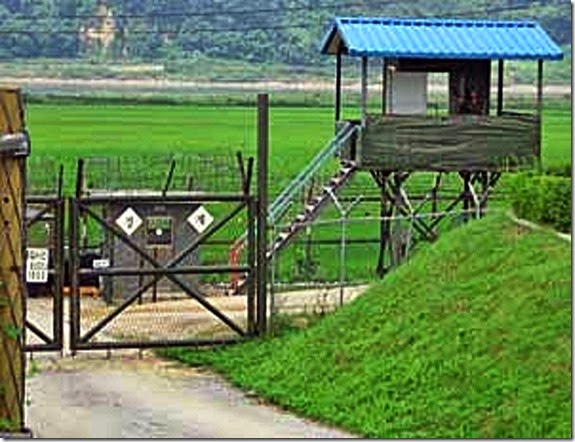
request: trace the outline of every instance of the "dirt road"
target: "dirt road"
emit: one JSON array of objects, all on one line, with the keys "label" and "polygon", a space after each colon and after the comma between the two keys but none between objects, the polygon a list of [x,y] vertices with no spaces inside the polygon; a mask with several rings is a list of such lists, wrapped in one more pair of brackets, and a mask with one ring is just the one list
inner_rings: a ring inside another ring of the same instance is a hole
[{"label": "dirt road", "polygon": [[86,356],[75,359],[39,359],[40,372],[30,377],[27,392],[30,403],[27,407],[27,424],[38,438],[346,438],[352,435],[301,419],[251,398],[232,387],[217,376],[168,361],[161,361],[147,354],[141,361],[136,356],[123,355],[107,360],[99,356]]},{"label": "dirt road", "polygon": [[[26,423],[38,438],[305,438],[336,438],[353,437],[348,434],[297,418],[274,407],[266,405],[234,388],[215,375],[156,358],[151,352],[146,352],[141,360],[136,350],[114,351],[110,360],[106,359],[106,353],[101,351],[82,351],[73,359],[68,348],[69,314],[64,316],[65,334],[65,358],[39,354],[29,366],[38,368],[39,372],[28,377],[27,396],[29,400]],[[155,338],[174,336],[160,334],[169,332],[181,336],[192,325],[200,331],[211,325],[210,316],[192,301],[184,299],[137,305],[122,315],[131,332],[138,337],[151,335]],[[280,293],[276,298],[276,309],[285,312],[332,310],[339,302],[339,289]],[[51,299],[31,299],[28,306],[28,319],[48,332],[50,328]],[[245,310],[245,297],[219,297],[210,300],[231,317]],[[107,328],[105,338],[114,340],[127,332],[121,319]],[[102,309],[101,301],[85,299],[83,313],[87,320]],[[345,302],[349,302],[365,290],[364,286],[345,289]]]}]

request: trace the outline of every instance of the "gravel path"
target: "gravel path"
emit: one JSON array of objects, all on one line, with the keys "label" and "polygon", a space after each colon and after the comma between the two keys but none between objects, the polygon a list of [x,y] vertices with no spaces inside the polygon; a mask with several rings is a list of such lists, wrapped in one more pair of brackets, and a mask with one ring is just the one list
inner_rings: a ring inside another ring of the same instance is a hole
[{"label": "gravel path", "polygon": [[[62,358],[40,353],[34,356],[34,364],[40,371],[27,379],[27,396],[29,400],[26,423],[38,438],[78,439],[91,438],[349,438],[349,434],[298,418],[267,404],[232,387],[218,376],[174,362],[158,359],[150,352],[144,352],[142,359],[135,350],[116,351],[109,360],[103,351],[81,351],[75,359],[70,356]],[[131,332],[139,336],[169,337],[160,334],[168,331],[180,337],[192,325],[200,331],[211,325],[210,316],[196,303],[187,299],[134,306],[103,333],[107,339],[114,339],[116,332],[126,333],[122,321],[129,323]],[[276,295],[276,307],[284,312],[331,310],[339,303],[339,289],[328,290],[310,290]],[[50,330],[51,299],[29,299],[28,318],[46,331]],[[245,311],[245,297],[222,297],[209,300],[233,318]],[[85,319],[101,316],[102,304],[99,300],[85,299],[83,312]],[[345,303],[361,294],[366,287],[346,288]],[[69,355],[68,344],[68,314],[65,318],[65,355]]]},{"label": "gravel path", "polygon": [[36,438],[268,438],[348,438],[352,435],[298,418],[261,402],[237,390],[215,375],[186,367],[170,361],[162,361],[148,355],[141,360],[133,356],[123,355],[109,360],[91,356],[60,359],[39,359],[40,372],[28,379],[27,392],[30,402],[27,408],[27,423]]}]

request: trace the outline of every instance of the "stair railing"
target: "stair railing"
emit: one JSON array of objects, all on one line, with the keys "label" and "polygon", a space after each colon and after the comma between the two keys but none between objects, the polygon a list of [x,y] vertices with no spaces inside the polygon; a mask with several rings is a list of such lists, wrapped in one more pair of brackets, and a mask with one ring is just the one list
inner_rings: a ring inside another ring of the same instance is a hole
[{"label": "stair railing", "polygon": [[[315,174],[327,160],[340,152],[353,135],[360,131],[360,126],[350,122],[346,122],[344,126],[338,131],[332,140],[322,149],[316,155],[280,193],[268,207],[268,217],[273,224],[283,216],[290,206],[294,199],[304,186],[306,186]],[[229,253],[229,257],[230,265],[237,265],[241,253],[245,246],[245,241],[247,237],[247,230],[237,239],[231,247]],[[235,286],[239,281],[239,275],[232,275],[232,286]]]},{"label": "stair railing", "polygon": [[311,160],[305,168],[301,170],[298,174],[275,199],[270,205],[268,209],[268,215],[271,222],[275,222],[284,214],[290,203],[303,187],[306,186],[314,175],[320,168],[324,164],[326,160],[340,152],[350,138],[359,130],[359,126],[355,125],[351,122],[347,122],[331,141]]}]

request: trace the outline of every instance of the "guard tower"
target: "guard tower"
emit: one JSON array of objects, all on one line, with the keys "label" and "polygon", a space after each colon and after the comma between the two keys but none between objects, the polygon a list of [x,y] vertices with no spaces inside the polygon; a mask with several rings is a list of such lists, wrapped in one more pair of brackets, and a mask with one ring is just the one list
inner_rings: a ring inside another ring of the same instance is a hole
[{"label": "guard tower", "polygon": [[[335,125],[337,134],[352,125],[360,130],[340,153],[342,160],[354,162],[359,169],[370,172],[381,190],[381,249],[377,272],[383,275],[388,267],[386,255],[396,261],[403,245],[394,240],[393,228],[387,219],[396,215],[414,216],[430,200],[433,213],[438,210],[438,194],[443,174],[452,173],[458,177],[460,190],[442,210],[452,210],[462,202],[463,209],[481,216],[486,206],[489,191],[497,182],[502,172],[539,164],[541,149],[541,121],[543,66],[544,60],[560,60],[563,55],[560,49],[537,23],[532,21],[499,21],[341,17],[334,20],[321,45],[322,53],[336,56],[335,89]],[[504,60],[533,60],[538,64],[535,105],[529,112],[505,112],[503,100]],[[361,61],[361,86],[360,119],[344,119],[342,115],[342,63],[345,57],[358,57]],[[429,112],[427,100],[427,76],[432,72],[448,73],[448,99],[445,108]],[[381,72],[381,110],[375,113],[368,112],[368,62],[374,58],[384,59],[377,65]],[[416,208],[409,196],[407,182],[417,172],[431,173],[433,186]],[[442,215],[433,218],[413,218],[413,227],[420,237],[432,239]],[[496,103],[491,103],[491,73],[494,60],[497,65]]]}]

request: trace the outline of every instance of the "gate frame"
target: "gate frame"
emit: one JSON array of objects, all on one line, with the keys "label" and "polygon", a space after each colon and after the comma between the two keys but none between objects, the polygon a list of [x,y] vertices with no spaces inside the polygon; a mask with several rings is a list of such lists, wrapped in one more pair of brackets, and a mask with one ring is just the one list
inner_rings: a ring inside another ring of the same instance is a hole
[{"label": "gate frame", "polygon": [[65,199],[60,196],[31,196],[26,199],[26,205],[31,204],[43,204],[44,206],[35,216],[25,222],[27,229],[41,220],[42,216],[48,213],[52,212],[54,216],[54,231],[50,234],[52,242],[49,248],[52,252],[53,256],[53,266],[49,269],[48,274],[54,277],[53,307],[52,311],[53,319],[52,331],[53,337],[51,338],[37,326],[28,319],[27,317],[25,321],[26,329],[44,342],[42,343],[30,344],[26,344],[25,350],[28,352],[45,351],[59,351],[63,349],[63,320],[64,304],[63,299],[64,277],[64,233]]},{"label": "gate frame", "polygon": [[[31,195],[26,197],[26,209],[29,204],[45,205],[35,216],[25,221],[26,231],[33,225],[41,220],[44,215],[51,212],[54,217],[54,230],[51,234],[53,257],[53,265],[48,274],[54,276],[53,310],[52,339],[37,326],[32,323],[29,318],[25,318],[25,326],[27,330],[39,338],[43,343],[25,344],[25,352],[54,351],[63,351],[64,343],[64,302],[63,291],[64,287],[65,257],[65,199],[63,195],[63,165],[60,165],[58,179],[58,187],[56,195]],[[28,240],[25,245],[28,247]]]},{"label": "gate frame", "polygon": [[[192,346],[213,345],[237,342],[261,333],[261,321],[256,321],[256,308],[260,303],[256,301],[256,281],[259,276],[256,264],[256,217],[258,201],[250,192],[253,163],[253,158],[249,158],[246,170],[240,152],[238,158],[242,183],[242,193],[201,193],[185,196],[162,194],[155,196],[141,196],[135,195],[125,196],[103,195],[91,196],[82,194],[84,178],[84,159],[79,159],[78,164],[75,196],[68,199],[69,211],[69,249],[71,293],[70,304],[70,348],[74,354],[76,350],[112,349],[130,348],[135,349],[176,346]],[[139,341],[111,341],[89,342],[98,333],[138,299],[150,287],[165,277],[176,285],[187,295],[198,302],[205,308],[238,334],[240,338]],[[237,206],[196,238],[182,251],[163,265],[117,227],[92,210],[90,206],[101,205],[109,202],[117,202],[153,204],[189,204],[207,202],[238,202]],[[152,279],[133,293],[117,307],[94,325],[82,336],[81,331],[81,318],[79,284],[79,274],[99,276],[124,276],[153,275]],[[130,248],[142,259],[151,264],[154,268],[116,268],[80,269],[79,253],[81,241],[79,228],[83,214],[87,215]],[[177,278],[179,274],[213,274],[215,273],[247,273],[248,282],[247,303],[247,330],[243,329],[205,299],[204,295],[200,290],[188,287]],[[247,210],[248,242],[247,266],[195,266],[177,267],[179,263],[235,217],[243,210]]]}]

